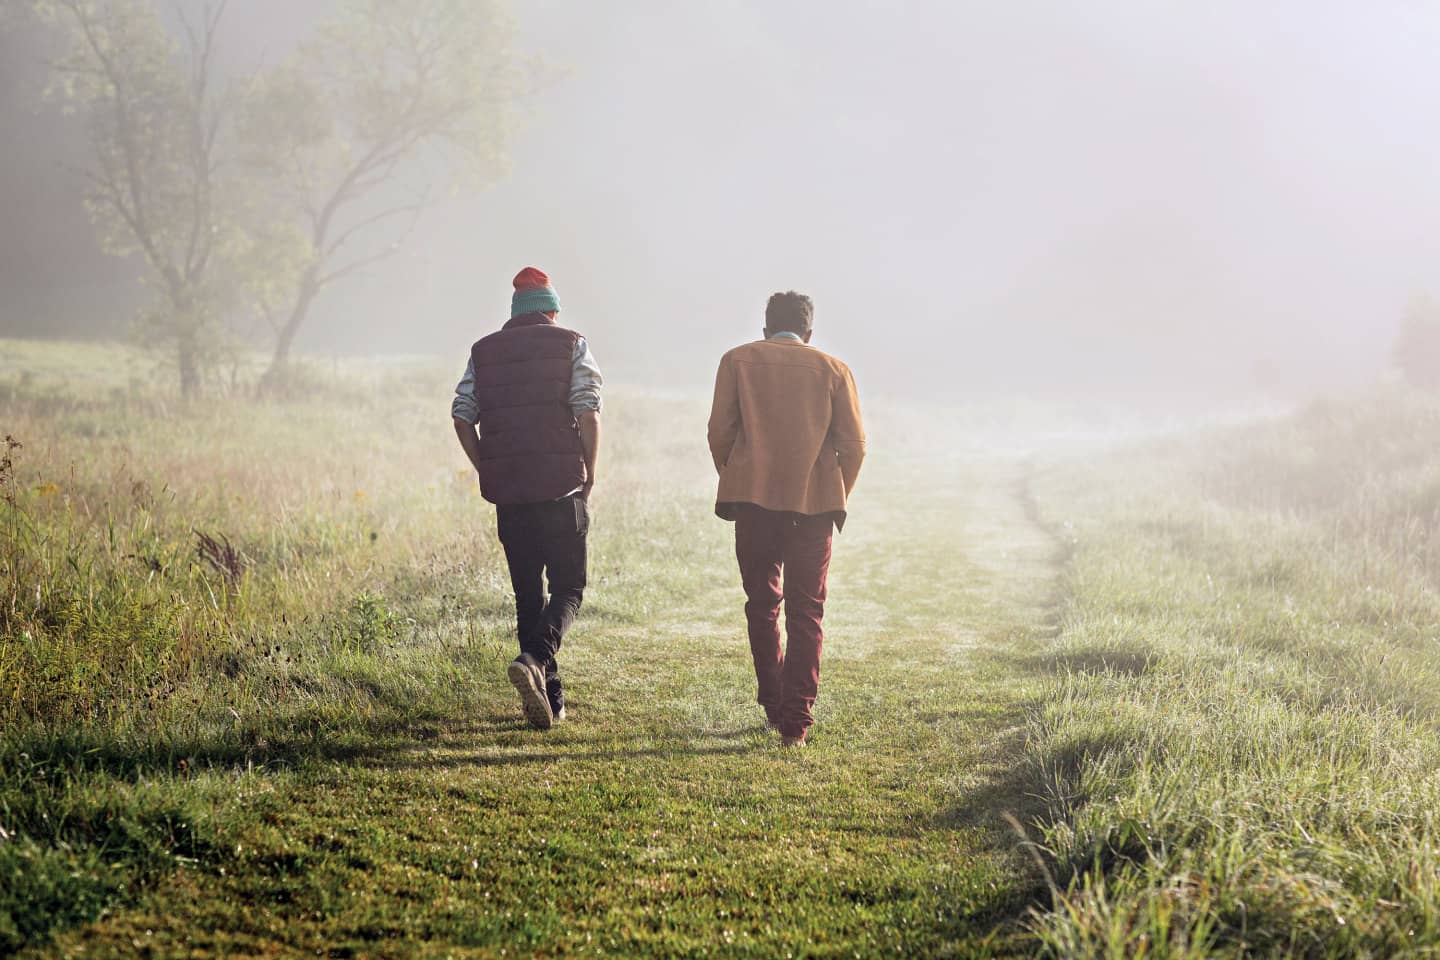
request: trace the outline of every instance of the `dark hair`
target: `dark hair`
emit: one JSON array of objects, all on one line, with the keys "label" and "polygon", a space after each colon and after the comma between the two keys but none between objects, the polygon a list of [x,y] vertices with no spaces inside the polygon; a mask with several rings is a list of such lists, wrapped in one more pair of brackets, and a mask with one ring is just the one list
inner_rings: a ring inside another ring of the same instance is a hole
[{"label": "dark hair", "polygon": [[768,300],[765,313],[767,330],[776,331],[787,331],[803,335],[811,331],[813,323],[813,302],[808,296],[792,291],[775,293]]}]

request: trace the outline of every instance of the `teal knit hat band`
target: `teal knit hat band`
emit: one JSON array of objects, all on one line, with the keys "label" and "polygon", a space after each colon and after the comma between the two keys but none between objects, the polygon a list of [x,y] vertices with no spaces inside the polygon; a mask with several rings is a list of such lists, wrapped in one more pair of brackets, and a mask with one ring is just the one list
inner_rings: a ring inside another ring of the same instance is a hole
[{"label": "teal knit hat band", "polygon": [[518,289],[513,293],[511,317],[532,313],[542,313],[561,310],[560,303],[553,289],[547,286]]},{"label": "teal knit hat band", "polygon": [[513,281],[514,292],[512,296],[512,318],[528,314],[556,312],[560,311],[560,303],[545,272],[535,267],[525,267],[515,277]]}]

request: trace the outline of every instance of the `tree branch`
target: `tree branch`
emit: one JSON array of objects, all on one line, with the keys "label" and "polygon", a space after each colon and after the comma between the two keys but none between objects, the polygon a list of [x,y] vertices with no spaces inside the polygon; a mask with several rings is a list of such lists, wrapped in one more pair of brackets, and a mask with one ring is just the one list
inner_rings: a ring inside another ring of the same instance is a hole
[{"label": "tree branch", "polygon": [[320,276],[316,283],[317,289],[327,286],[334,282],[389,258],[399,251],[403,243],[398,241],[385,249],[352,262],[342,267]]},{"label": "tree branch", "polygon": [[320,275],[316,283],[317,290],[354,273],[389,258],[400,250],[413,232],[418,221],[420,213],[428,206],[428,187],[424,201],[386,212],[396,214],[409,211],[413,214],[401,237],[384,249],[368,256],[363,257],[335,270]]},{"label": "tree branch", "polygon": [[337,252],[355,236],[370,227],[406,214],[418,215],[431,205],[427,189],[423,198],[415,203],[401,205],[389,208],[366,218],[352,225],[339,234],[323,251],[322,256],[327,259]]},{"label": "tree branch", "polygon": [[197,30],[177,3],[177,12],[187,36],[191,70],[188,121],[192,168],[191,199],[191,225],[184,263],[187,281],[204,273],[213,250],[214,238],[211,210],[214,166],[213,154],[221,121],[219,107],[207,118],[217,34],[228,0],[222,0],[214,11],[206,4],[203,32]]},{"label": "tree branch", "polygon": [[176,267],[160,248],[148,220],[144,200],[144,175],[137,155],[139,150],[127,99],[127,86],[122,80],[122,74],[112,58],[106,54],[104,46],[97,34],[97,25],[90,17],[84,5],[76,0],[59,0],[59,6],[71,14],[90,52],[94,56],[113,92],[112,106],[116,124],[116,136],[126,171],[125,188],[129,195],[128,213],[118,207],[152,265],[164,277],[173,297],[179,294],[181,279]]}]

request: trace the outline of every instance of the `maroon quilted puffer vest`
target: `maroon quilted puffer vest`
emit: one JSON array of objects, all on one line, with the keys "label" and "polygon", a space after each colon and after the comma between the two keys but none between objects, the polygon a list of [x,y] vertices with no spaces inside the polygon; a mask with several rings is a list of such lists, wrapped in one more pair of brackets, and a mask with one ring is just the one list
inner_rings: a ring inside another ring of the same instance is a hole
[{"label": "maroon quilted puffer vest", "polygon": [[482,496],[499,506],[557,500],[582,486],[587,476],[577,422],[569,405],[573,355],[579,333],[557,326],[544,314],[526,314],[512,319],[501,330],[475,342],[471,351],[479,416],[481,463],[479,473]]}]

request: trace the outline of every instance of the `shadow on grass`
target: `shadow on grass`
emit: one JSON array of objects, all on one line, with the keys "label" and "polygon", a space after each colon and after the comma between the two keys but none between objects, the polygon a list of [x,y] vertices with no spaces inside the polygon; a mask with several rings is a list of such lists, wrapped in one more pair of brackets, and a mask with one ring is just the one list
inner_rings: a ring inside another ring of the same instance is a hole
[{"label": "shadow on grass", "polygon": [[1023,655],[994,655],[996,661],[1017,672],[1041,676],[1074,674],[1110,674],[1129,677],[1138,677],[1150,673],[1160,661],[1159,654],[1152,650],[1138,647],[1132,648],[1097,647]]},{"label": "shadow on grass", "polygon": [[296,716],[261,729],[241,727],[194,738],[148,739],[139,732],[128,738],[95,728],[55,732],[35,731],[12,733],[0,742],[0,878],[0,955],[45,942],[56,930],[88,922],[118,905],[129,903],[170,873],[181,859],[209,868],[224,863],[228,856],[219,825],[190,786],[196,773],[216,769],[266,773],[326,761],[345,763],[402,752],[406,744],[438,736],[440,717],[432,715],[398,716],[392,713],[340,726],[316,716]]},{"label": "shadow on grass", "polygon": [[966,913],[965,922],[972,928],[988,929],[986,955],[1031,955],[1037,946],[1028,923],[1053,909],[1056,884],[1061,890],[1082,865],[1061,863],[1044,844],[1047,826],[1070,819],[1089,800],[1084,787],[1084,769],[1096,758],[1124,746],[1112,740],[1099,739],[1065,744],[1041,756],[1028,749],[1024,732],[1017,730],[986,751],[1009,760],[922,826],[946,834],[967,830],[985,847],[1007,858],[1018,879],[1014,884],[993,889],[987,897],[976,901]]},{"label": "shadow on grass", "polygon": [[471,767],[483,768],[533,764],[551,765],[566,762],[585,762],[596,761],[609,763],[633,759],[737,755],[756,752],[761,748],[739,744],[697,746],[689,742],[677,741],[673,744],[628,748],[620,744],[610,749],[568,749],[560,745],[548,750],[518,751],[501,749],[493,753],[468,753],[428,756],[396,762],[392,757],[378,764],[388,769],[419,770]]},{"label": "shadow on grass", "polygon": [[[996,932],[1018,943],[1020,952],[1035,946],[1027,940],[1026,920],[1051,909],[1054,883],[1062,889],[1087,864],[1063,863],[1043,843],[1048,828],[1072,820],[1090,800],[1086,783],[1086,769],[1104,756],[1115,770],[1114,756],[1125,756],[1128,741],[1118,736],[1100,736],[1058,743],[1039,753],[1027,741],[1025,731],[1017,729],[989,751],[1010,760],[938,814],[927,826],[936,830],[974,830],[994,849],[1011,855],[1025,880],[1010,894],[999,890],[991,903],[982,907],[975,917],[994,923]],[[1061,673],[1072,667],[1067,657],[1027,658],[1028,663],[1047,664],[1051,673]],[[1123,859],[1130,851],[1099,851]]]},{"label": "shadow on grass", "polygon": [[[432,742],[411,740],[354,760],[369,769],[408,770],[452,768],[471,766],[483,768],[540,763],[603,761],[610,762],[646,758],[745,754],[764,748],[745,741],[763,731],[761,724],[720,731],[690,730],[660,734],[641,729],[626,737],[607,732],[597,737],[585,736],[586,727],[569,720],[547,731],[536,730],[513,709],[494,710],[482,716],[445,725],[445,736],[464,739],[464,747],[447,749]],[[607,745],[604,749],[596,748],[597,742]],[[709,746],[705,741],[720,741]]]},{"label": "shadow on grass", "polygon": [[[1116,769],[1113,758],[1124,751],[1128,742],[1119,736],[1098,736],[1061,743],[1041,754],[1026,749],[1024,735],[1016,733],[1002,750],[1018,759],[975,788],[969,791],[939,817],[938,825],[988,830],[997,841],[1031,838],[1031,832],[1041,824],[1068,819],[1091,800],[1083,778],[1088,767],[1102,757],[1108,758],[1112,771]],[[1024,834],[1017,832],[1012,820],[1020,824]]]},{"label": "shadow on grass", "polygon": [[155,776],[191,774],[209,769],[275,770],[296,767],[312,761],[353,761],[397,750],[416,739],[433,739],[439,731],[439,717],[400,721],[388,717],[338,728],[301,720],[270,730],[244,728],[223,736],[137,741],[116,738],[94,730],[68,731],[51,735],[34,734],[13,739],[0,750],[0,769],[12,774],[75,779],[89,775],[102,775],[129,782]]}]

